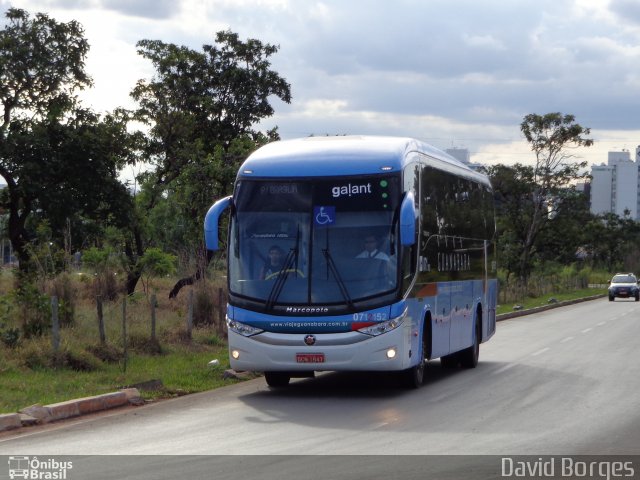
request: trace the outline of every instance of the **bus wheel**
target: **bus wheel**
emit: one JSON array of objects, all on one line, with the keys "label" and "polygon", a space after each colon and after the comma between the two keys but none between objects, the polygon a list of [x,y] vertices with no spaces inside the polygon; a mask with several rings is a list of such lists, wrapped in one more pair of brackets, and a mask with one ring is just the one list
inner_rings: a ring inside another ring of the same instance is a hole
[{"label": "bus wheel", "polygon": [[423,384],[424,380],[424,375],[426,363],[425,355],[427,351],[426,339],[423,334],[421,354],[421,358],[420,362],[416,365],[402,372],[403,378],[403,382],[406,387],[414,389],[419,388]]},{"label": "bus wheel", "polygon": [[480,318],[477,319],[475,331],[474,340],[472,345],[466,349],[460,352],[460,362],[462,367],[467,368],[474,368],[477,366],[479,358],[479,353],[481,337],[481,329]]},{"label": "bus wheel", "polygon": [[290,379],[290,375],[285,372],[265,372],[264,374],[266,382],[269,386],[274,388],[281,387],[286,387],[289,383]]}]

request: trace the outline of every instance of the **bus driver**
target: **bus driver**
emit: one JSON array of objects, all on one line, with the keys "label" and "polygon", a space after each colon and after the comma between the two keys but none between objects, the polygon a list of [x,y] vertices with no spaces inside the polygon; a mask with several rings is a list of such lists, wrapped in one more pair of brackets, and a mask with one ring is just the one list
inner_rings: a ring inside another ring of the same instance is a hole
[{"label": "bus driver", "polygon": [[284,265],[284,252],[278,245],[274,245],[269,248],[268,259],[265,263],[260,272],[259,276],[260,280],[267,280],[275,278],[282,269]]}]

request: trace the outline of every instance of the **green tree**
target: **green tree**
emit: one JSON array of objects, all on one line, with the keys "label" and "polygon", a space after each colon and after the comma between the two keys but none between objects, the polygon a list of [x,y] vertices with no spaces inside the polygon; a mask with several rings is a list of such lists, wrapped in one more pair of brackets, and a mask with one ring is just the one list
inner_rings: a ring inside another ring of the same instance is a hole
[{"label": "green tree", "polygon": [[[626,269],[633,270],[637,267],[637,254],[640,249],[639,239],[640,231],[640,224],[627,216],[620,217],[612,212],[596,216],[590,221],[584,224],[584,231],[587,238],[585,249],[590,254],[594,264],[605,268],[610,272]],[[627,258],[628,253],[636,258]]]},{"label": "green tree", "polygon": [[[270,100],[274,97],[288,103],[291,99],[290,85],[271,68],[270,58],[279,48],[251,38],[243,43],[234,32],[218,32],[215,45],[204,45],[201,52],[155,40],[143,40],[138,43],[139,53],[153,63],[156,73],[152,80],[140,80],[131,94],[139,106],[135,118],[149,126],[145,155],[152,168],[140,178],[145,193],[138,202],[137,222],[132,223],[126,251],[129,258],[128,292],[132,292],[141,275],[138,261],[144,254],[145,249],[154,244],[148,223],[152,211],[163,203],[163,198],[177,200],[183,224],[183,234],[193,237],[191,245],[202,245],[201,223],[206,209],[214,199],[230,192],[238,165],[254,148],[279,137],[275,129],[264,134],[254,129],[254,125],[274,112]],[[164,206],[164,213],[171,211]]]},{"label": "green tree", "polygon": [[147,249],[139,262],[143,276],[143,286],[147,296],[150,294],[151,284],[151,279],[155,277],[166,276],[175,272],[175,266],[176,258],[174,255],[163,252],[161,249],[154,247]]},{"label": "green tree", "polygon": [[[155,167],[146,177],[159,187],[158,195],[162,194],[162,190],[180,175],[184,168],[213,153],[218,146],[227,151],[234,140],[247,136],[258,142],[264,136],[252,128],[256,123],[274,113],[269,99],[274,96],[288,103],[291,99],[290,85],[270,68],[269,59],[279,48],[253,39],[242,42],[235,33],[217,32],[215,45],[203,45],[203,52],[154,40],[138,41],[139,54],[153,63],[157,76],[151,81],[140,80],[132,92],[132,97],[140,104],[135,117],[150,126],[147,149],[147,161]],[[273,129],[266,136],[277,137]]]},{"label": "green tree", "polygon": [[577,162],[571,151],[579,147],[590,147],[594,140],[586,138],[591,130],[576,123],[574,115],[564,115],[560,113],[549,113],[544,115],[530,114],[525,116],[521,125],[521,130],[535,155],[535,159],[531,180],[533,188],[529,196],[530,214],[521,234],[523,241],[518,270],[525,281],[531,269],[531,256],[538,236],[553,216],[553,211],[563,190],[571,187],[577,181],[589,176],[585,169],[587,161]]},{"label": "green tree", "polygon": [[[30,238],[25,226],[28,218],[34,211],[34,191],[38,186],[33,186],[25,174],[24,157],[29,155],[30,151],[20,152],[25,146],[21,140],[36,122],[44,125],[50,116],[59,117],[60,113],[69,109],[74,104],[73,91],[90,85],[91,81],[84,71],[84,60],[89,47],[78,22],[59,23],[44,14],[39,14],[33,19],[23,10],[11,8],[6,13],[8,24],[0,33],[0,101],[2,112],[0,123],[0,173],[8,184],[2,203],[9,215],[8,226],[9,237],[22,269],[28,268],[28,255],[26,247]],[[15,158],[16,153],[22,153],[22,158]]]},{"label": "green tree", "polygon": [[132,155],[133,137],[127,131],[128,116],[125,112],[117,111],[103,119],[89,110],[80,107],[74,95],[75,91],[91,85],[91,81],[84,71],[84,60],[89,47],[78,22],[59,23],[42,13],[32,18],[24,10],[8,9],[8,25],[0,33],[0,102],[2,110],[0,125],[0,173],[8,184],[0,197],[0,204],[8,213],[8,234],[23,273],[31,272],[29,244],[38,223],[46,219],[54,237],[61,240],[67,231],[84,231],[90,219],[99,221],[114,220],[117,216],[121,225],[130,210],[130,198],[124,185],[117,179],[119,170],[128,162],[135,160]]},{"label": "green tree", "polygon": [[525,237],[531,218],[533,210],[532,203],[533,193],[535,189],[533,167],[519,164],[509,166],[500,164],[488,168],[487,173],[490,177],[494,192],[496,207],[496,230],[497,246],[500,253],[499,261],[502,268],[506,270],[508,278],[512,273],[521,278],[520,263],[525,242]]},{"label": "green tree", "polygon": [[585,246],[589,241],[588,232],[584,227],[597,217],[590,212],[589,198],[583,193],[573,189],[567,188],[559,193],[554,202],[554,213],[551,217],[546,227],[542,230],[536,243],[536,247],[540,261],[549,261],[564,265],[569,265],[576,262],[578,251],[586,252]]}]

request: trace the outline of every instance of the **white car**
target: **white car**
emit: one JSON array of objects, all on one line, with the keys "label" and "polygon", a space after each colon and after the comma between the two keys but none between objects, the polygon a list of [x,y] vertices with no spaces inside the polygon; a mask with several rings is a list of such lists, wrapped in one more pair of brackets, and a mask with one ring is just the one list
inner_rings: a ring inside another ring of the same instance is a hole
[{"label": "white car", "polygon": [[636,277],[633,273],[618,273],[611,280],[608,291],[609,301],[614,301],[616,297],[625,298],[635,297],[635,301],[640,301],[640,289],[638,286],[638,281]]}]

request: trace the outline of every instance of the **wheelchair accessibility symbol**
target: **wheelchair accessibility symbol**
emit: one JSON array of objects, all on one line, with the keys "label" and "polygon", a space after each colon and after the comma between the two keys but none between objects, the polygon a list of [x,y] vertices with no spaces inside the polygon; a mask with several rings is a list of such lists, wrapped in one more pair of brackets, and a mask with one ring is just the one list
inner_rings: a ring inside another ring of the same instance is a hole
[{"label": "wheelchair accessibility symbol", "polygon": [[318,226],[326,226],[335,224],[335,207],[331,206],[315,206],[314,209],[314,223]]}]

